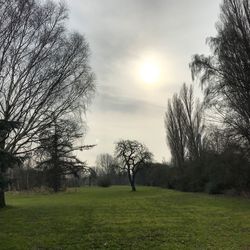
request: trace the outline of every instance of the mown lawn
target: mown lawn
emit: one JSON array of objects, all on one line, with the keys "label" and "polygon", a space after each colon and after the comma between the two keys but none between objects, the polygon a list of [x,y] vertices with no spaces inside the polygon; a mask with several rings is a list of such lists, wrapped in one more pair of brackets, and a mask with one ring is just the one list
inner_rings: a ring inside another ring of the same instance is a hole
[{"label": "mown lawn", "polygon": [[7,201],[10,207],[0,210],[0,250],[11,249],[87,249],[151,249],[217,249],[250,249],[250,200],[238,198],[228,198],[220,196],[211,196],[199,194],[184,193],[158,188],[139,187],[137,193],[130,192],[129,187],[122,187],[100,188],[84,188],[57,194],[7,194]]}]

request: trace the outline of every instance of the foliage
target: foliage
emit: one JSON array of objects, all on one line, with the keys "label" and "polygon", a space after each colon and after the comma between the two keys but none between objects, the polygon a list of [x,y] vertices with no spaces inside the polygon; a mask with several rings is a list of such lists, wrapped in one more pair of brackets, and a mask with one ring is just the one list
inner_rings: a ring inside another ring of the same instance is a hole
[{"label": "foliage", "polygon": [[77,150],[90,149],[95,145],[83,146],[74,146],[75,141],[81,137],[80,129],[74,121],[70,120],[58,120],[54,119],[51,126],[45,130],[40,134],[40,144],[36,151],[38,156],[40,160],[38,163],[37,168],[42,169],[46,173],[48,181],[48,185],[56,192],[60,190],[62,186],[62,179],[67,175],[73,175],[77,177],[83,172],[87,170],[86,167],[86,163],[79,160],[73,153],[73,152]]},{"label": "foliage", "polygon": [[20,124],[16,122],[12,121],[0,120],[0,208],[5,207],[5,197],[4,192],[9,182],[8,178],[6,173],[8,168],[17,165],[21,165],[22,161],[20,157],[18,157],[12,153],[7,151],[4,147],[5,147],[5,142],[8,136],[14,129],[18,128]]},{"label": "foliage", "polygon": [[234,194],[240,194],[244,191],[249,191],[250,187],[249,183],[250,175],[249,162],[241,148],[235,145],[229,145],[220,153],[218,153],[211,151],[204,152],[200,158],[195,161],[186,161],[183,171],[179,171],[179,169],[175,167],[170,167],[166,169],[165,179],[166,187],[183,191],[196,192],[206,192],[212,194],[228,193],[229,190],[234,190]]},{"label": "foliage", "polygon": [[137,184],[141,185],[152,186],[165,187],[169,188],[168,182],[168,178],[170,170],[170,166],[166,165],[167,164],[153,163],[149,163],[144,167],[142,168],[140,172],[138,172],[137,177]]},{"label": "foliage", "polygon": [[[203,111],[198,104],[194,109],[193,93],[192,88],[188,90],[184,84],[178,96],[176,93],[168,105],[165,121],[168,143],[170,147],[174,165],[177,169],[169,169],[168,179],[170,178],[171,187],[184,191],[190,191],[199,192],[204,191],[212,194],[225,193],[234,193],[249,192],[250,188],[250,121],[250,42],[250,9],[249,0],[224,0],[221,6],[220,20],[217,24],[217,35],[207,40],[211,49],[211,56],[195,55],[190,65],[193,77],[200,77],[200,82],[205,95],[206,118],[212,119],[212,124],[206,123],[207,127],[205,131],[202,120]],[[215,122],[219,122],[219,126],[215,126]]]},{"label": "foliage", "polygon": [[24,161],[24,166],[20,167],[16,167],[10,170],[9,171],[9,191],[22,191],[27,190],[25,191],[32,190],[36,190],[45,188],[46,184],[46,178],[45,173],[37,169],[29,167],[27,168],[26,164]]},{"label": "foliage", "polygon": [[110,187],[111,185],[111,181],[110,176],[106,175],[101,175],[103,176],[98,176],[97,181],[97,185],[101,187]]}]

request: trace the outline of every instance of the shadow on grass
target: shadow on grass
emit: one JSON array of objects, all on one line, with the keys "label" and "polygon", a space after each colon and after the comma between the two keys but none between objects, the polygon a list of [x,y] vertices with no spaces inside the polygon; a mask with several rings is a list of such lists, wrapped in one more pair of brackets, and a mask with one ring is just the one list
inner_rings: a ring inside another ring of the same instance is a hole
[{"label": "shadow on grass", "polygon": [[0,212],[3,211],[17,209],[18,207],[19,206],[7,205],[3,208],[0,208]]}]

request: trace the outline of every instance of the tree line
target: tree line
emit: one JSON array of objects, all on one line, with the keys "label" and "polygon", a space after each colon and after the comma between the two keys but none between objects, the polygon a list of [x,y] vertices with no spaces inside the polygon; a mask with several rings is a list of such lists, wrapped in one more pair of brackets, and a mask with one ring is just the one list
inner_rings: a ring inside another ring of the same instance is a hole
[{"label": "tree line", "polygon": [[12,0],[0,2],[0,208],[5,206],[5,192],[8,188],[19,187],[29,188],[47,186],[56,192],[62,190],[65,184],[70,185],[96,184],[107,187],[111,184],[130,184],[132,191],[136,191],[136,184],[158,186],[187,191],[215,193],[231,192],[237,194],[249,191],[250,187],[250,13],[249,0],[222,0],[220,19],[216,25],[217,35],[207,40],[211,50],[210,56],[194,55],[190,65],[193,79],[198,79],[204,95],[200,101],[195,97],[193,85],[183,84],[179,93],[175,93],[168,101],[165,117],[166,140],[171,153],[171,163],[154,163],[152,154],[144,144],[135,140],[121,140],[115,143],[114,156],[103,154],[97,157],[97,168],[91,168],[77,157],[76,150],[89,150],[96,145],[83,145],[79,143],[86,131],[81,117],[91,100],[95,91],[94,75],[89,65],[89,47],[85,38],[80,33],[71,33],[66,27],[68,12],[64,4],[47,1],[40,2],[35,0]]},{"label": "tree line", "polygon": [[168,104],[165,121],[167,140],[172,156],[172,163],[175,169],[173,174],[178,181],[174,182],[173,187],[187,191],[207,191],[211,193],[220,193],[230,190],[236,193],[249,191],[250,187],[250,85],[250,13],[249,0],[224,0],[221,6],[220,21],[216,24],[217,35],[206,40],[211,50],[211,56],[195,55],[190,65],[193,78],[199,79],[204,95],[203,103],[194,102],[193,87],[188,87],[184,84],[179,94],[175,94]]}]

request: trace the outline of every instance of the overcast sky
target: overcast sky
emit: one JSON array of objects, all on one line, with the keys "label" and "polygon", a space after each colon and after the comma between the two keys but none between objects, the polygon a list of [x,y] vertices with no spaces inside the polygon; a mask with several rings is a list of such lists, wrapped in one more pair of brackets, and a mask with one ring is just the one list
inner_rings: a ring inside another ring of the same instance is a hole
[{"label": "overcast sky", "polygon": [[[164,117],[168,100],[174,92],[178,92],[183,82],[191,83],[191,74],[188,66],[194,53],[208,53],[209,51],[205,41],[207,37],[215,35],[215,24],[218,19],[220,0],[91,0],[66,0],[69,10],[69,28],[84,34],[90,46],[91,54],[91,65],[96,76],[97,93],[86,115],[88,130],[84,143],[89,144],[98,144],[95,148],[89,151],[80,152],[79,156],[91,165],[95,164],[96,156],[101,153],[114,153],[114,142],[120,139],[135,139],[146,144],[149,149],[154,155],[155,161],[170,160],[170,153],[165,140]],[[146,61],[153,61],[159,69],[159,77],[154,84],[148,84],[141,78],[140,67]]]}]

